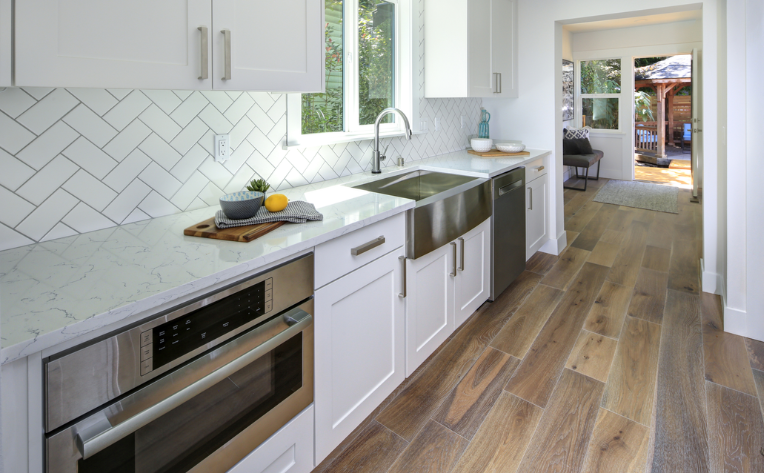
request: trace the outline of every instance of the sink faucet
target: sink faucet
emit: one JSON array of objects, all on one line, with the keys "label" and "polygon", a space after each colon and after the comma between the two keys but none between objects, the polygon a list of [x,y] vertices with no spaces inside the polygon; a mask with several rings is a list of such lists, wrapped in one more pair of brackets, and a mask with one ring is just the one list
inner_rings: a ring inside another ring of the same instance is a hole
[{"label": "sink faucet", "polygon": [[381,119],[388,114],[396,112],[402,117],[405,127],[406,136],[408,140],[412,140],[412,132],[407,117],[400,109],[390,107],[392,108],[387,108],[382,111],[377,118],[375,124],[375,128],[374,149],[372,159],[372,173],[376,174],[381,173],[380,164],[382,160],[386,159],[385,155],[380,153],[379,148],[379,127]]}]

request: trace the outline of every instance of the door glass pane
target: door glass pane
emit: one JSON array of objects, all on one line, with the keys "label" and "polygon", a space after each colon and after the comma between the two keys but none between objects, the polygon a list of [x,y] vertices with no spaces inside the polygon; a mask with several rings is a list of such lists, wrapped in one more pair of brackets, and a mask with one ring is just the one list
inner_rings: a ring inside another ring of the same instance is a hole
[{"label": "door glass pane", "polygon": [[[359,35],[358,39],[359,57],[359,125],[373,124],[381,111],[386,108],[394,106],[394,79],[395,75],[394,64],[395,47],[394,43],[395,33],[395,4],[377,0],[359,0]],[[382,123],[394,123],[394,115],[390,114],[383,119]]]},{"label": "door glass pane", "polygon": [[581,61],[581,94],[596,94],[621,93],[621,59],[607,59],[605,60]]},{"label": "door glass pane", "polygon": [[588,126],[594,129],[607,129],[618,130],[618,117],[619,109],[618,98],[582,98],[582,126]]},{"label": "door glass pane", "polygon": [[205,458],[220,448],[296,391],[302,387],[303,336],[299,333],[290,339],[227,378],[116,443],[87,459],[78,461],[78,473],[177,473],[186,472]]},{"label": "door glass pane", "polygon": [[343,53],[343,0],[325,0],[325,68],[326,86],[325,93],[302,94],[302,134],[309,134],[344,131],[344,89],[343,68],[344,64]]}]

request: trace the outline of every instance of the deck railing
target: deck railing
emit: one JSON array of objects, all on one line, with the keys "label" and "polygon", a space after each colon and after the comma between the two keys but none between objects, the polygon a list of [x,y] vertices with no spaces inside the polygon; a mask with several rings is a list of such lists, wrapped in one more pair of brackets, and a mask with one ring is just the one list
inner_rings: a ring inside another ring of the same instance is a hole
[{"label": "deck railing", "polygon": [[635,125],[635,147],[638,151],[657,152],[658,146],[658,127],[653,124],[655,122],[643,122]]}]

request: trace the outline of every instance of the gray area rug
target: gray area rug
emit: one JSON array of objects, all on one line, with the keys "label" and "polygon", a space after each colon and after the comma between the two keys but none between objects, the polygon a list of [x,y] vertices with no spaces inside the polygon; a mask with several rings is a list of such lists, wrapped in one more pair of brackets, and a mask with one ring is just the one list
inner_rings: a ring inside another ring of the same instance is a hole
[{"label": "gray area rug", "polygon": [[678,214],[678,189],[674,187],[633,181],[610,180],[600,190],[593,201],[612,204]]}]

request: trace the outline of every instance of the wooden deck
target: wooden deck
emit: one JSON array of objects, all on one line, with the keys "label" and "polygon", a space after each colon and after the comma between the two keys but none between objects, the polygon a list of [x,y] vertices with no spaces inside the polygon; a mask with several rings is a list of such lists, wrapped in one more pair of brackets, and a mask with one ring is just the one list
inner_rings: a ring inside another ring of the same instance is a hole
[{"label": "wooden deck", "polygon": [[722,332],[722,307],[718,296],[700,293],[698,263],[702,244],[700,205],[689,203],[690,191],[681,190],[678,215],[592,202],[597,192],[608,180],[591,181],[587,192],[564,191],[568,246],[560,257],[538,252],[528,263],[526,271],[494,303],[486,303],[318,467],[316,472],[582,472],[671,472],[764,471],[764,425],[760,404],[764,399],[764,344]]},{"label": "wooden deck", "polygon": [[669,168],[663,168],[639,166],[635,166],[635,180],[666,184],[685,189],[692,189],[692,181],[690,165],[690,161],[684,160],[678,160],[674,159]]}]

